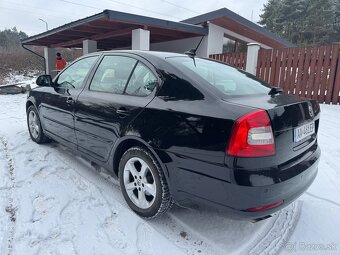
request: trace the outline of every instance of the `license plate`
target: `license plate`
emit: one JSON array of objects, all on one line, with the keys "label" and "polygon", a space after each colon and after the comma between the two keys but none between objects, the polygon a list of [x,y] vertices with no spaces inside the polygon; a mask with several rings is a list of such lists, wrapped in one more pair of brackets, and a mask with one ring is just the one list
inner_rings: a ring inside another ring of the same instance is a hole
[{"label": "license plate", "polygon": [[303,125],[294,129],[294,142],[296,143],[311,135],[315,133],[315,124],[314,122],[310,122],[310,123]]}]

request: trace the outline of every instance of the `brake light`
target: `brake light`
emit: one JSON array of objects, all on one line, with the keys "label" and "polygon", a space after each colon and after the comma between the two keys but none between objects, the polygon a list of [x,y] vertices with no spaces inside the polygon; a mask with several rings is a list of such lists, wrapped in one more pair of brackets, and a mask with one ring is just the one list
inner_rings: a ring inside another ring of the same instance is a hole
[{"label": "brake light", "polygon": [[228,155],[240,157],[257,157],[270,156],[275,154],[275,149],[274,138],[270,120],[266,111],[262,110],[258,110],[248,114],[240,118],[234,123],[228,147],[226,152]]},{"label": "brake light", "polygon": [[283,201],[280,201],[276,202],[272,204],[262,206],[251,208],[246,209],[246,211],[250,212],[254,212],[268,210],[279,206],[283,204],[285,202]]}]

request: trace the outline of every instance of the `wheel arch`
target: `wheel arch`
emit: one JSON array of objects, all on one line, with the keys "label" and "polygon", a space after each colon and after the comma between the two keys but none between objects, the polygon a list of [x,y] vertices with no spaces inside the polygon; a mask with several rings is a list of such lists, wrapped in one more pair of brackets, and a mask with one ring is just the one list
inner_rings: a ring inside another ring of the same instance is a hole
[{"label": "wheel arch", "polygon": [[28,109],[32,104],[34,106],[38,113],[38,110],[35,104],[35,102],[34,98],[31,97],[27,99],[26,104],[26,113]]},{"label": "wheel arch", "polygon": [[152,147],[152,146],[139,137],[133,136],[126,136],[117,141],[113,149],[113,170],[114,174],[118,177],[119,173],[119,163],[121,158],[125,151],[132,147],[133,147],[137,146],[146,148],[156,159],[159,163],[161,167],[168,184],[169,188],[171,185],[169,182],[169,175],[168,171],[166,167],[159,156],[156,152]]}]

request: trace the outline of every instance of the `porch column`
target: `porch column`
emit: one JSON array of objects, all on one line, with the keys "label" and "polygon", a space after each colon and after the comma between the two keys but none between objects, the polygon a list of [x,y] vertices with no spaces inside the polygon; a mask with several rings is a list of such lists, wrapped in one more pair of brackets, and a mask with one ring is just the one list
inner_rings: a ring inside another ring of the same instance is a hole
[{"label": "porch column", "polygon": [[209,57],[209,55],[214,54],[219,54],[223,52],[223,46],[224,30],[223,28],[217,25],[210,23],[208,24],[209,30],[207,46],[207,56],[204,57]]},{"label": "porch column", "polygon": [[44,51],[45,65],[45,73],[51,75],[52,77],[56,76],[56,71],[52,71],[56,69],[55,67],[56,61],[56,51],[54,48],[44,47]]},{"label": "porch column", "polygon": [[95,52],[97,51],[97,41],[91,40],[83,40],[83,55]]},{"label": "porch column", "polygon": [[256,43],[248,43],[247,46],[247,53],[246,72],[256,75],[257,67],[258,55],[260,48],[260,44]]},{"label": "porch column", "polygon": [[132,50],[150,50],[150,31],[142,29],[134,29],[136,30],[132,30]]}]

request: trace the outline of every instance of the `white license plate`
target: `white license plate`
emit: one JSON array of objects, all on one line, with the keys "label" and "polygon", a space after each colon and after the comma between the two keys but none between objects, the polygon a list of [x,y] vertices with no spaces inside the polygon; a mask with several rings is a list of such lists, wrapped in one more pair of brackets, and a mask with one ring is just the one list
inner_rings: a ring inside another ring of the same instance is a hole
[{"label": "white license plate", "polygon": [[294,129],[294,142],[296,143],[311,135],[315,133],[315,124],[314,122],[310,122],[310,123],[303,125]]}]

